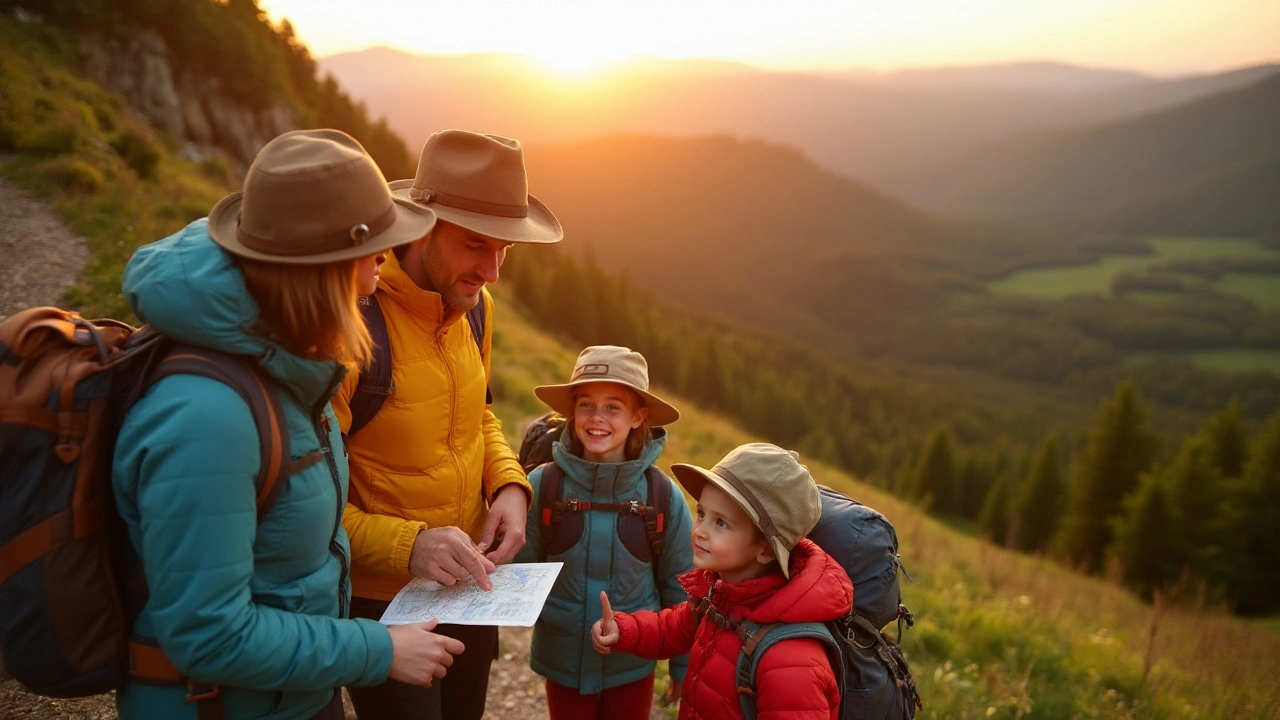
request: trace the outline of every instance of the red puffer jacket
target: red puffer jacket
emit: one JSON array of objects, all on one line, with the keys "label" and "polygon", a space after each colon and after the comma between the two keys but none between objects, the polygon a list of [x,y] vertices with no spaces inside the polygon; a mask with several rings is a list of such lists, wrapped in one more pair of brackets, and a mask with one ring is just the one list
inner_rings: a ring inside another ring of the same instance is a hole
[{"label": "red puffer jacket", "polygon": [[[704,623],[692,607],[697,600],[709,596],[716,611],[731,620],[747,619],[756,623],[828,621],[845,615],[851,609],[853,589],[847,574],[835,560],[806,538],[792,550],[790,581],[779,572],[738,583],[723,582],[713,571],[693,570],[680,578],[692,600],[662,611],[615,615],[621,636],[615,650],[650,658],[664,658],[690,653],[679,716],[680,720],[742,719],[736,688],[735,670],[742,642],[733,629],[721,628],[708,618]],[[837,720],[840,700],[837,683],[822,645],[814,639],[792,639],[779,642],[761,658],[756,677],[758,720]]]}]

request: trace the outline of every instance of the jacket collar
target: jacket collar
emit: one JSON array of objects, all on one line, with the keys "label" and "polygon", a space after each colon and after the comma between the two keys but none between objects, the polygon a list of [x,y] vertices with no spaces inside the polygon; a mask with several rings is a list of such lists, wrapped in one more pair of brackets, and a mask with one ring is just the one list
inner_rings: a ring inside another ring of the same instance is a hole
[{"label": "jacket collar", "polygon": [[437,336],[442,335],[446,329],[466,314],[447,305],[439,293],[419,287],[404,269],[395,253],[389,253],[386,261],[381,268],[378,291],[401,307]]},{"label": "jacket collar", "polygon": [[610,489],[599,487],[599,480],[612,477],[617,484],[611,492],[626,492],[639,484],[645,470],[656,462],[663,451],[668,436],[665,428],[653,428],[651,436],[638,458],[617,463],[597,463],[586,460],[569,451],[567,438],[557,439],[552,446],[553,459],[571,481],[602,493],[607,493]]}]

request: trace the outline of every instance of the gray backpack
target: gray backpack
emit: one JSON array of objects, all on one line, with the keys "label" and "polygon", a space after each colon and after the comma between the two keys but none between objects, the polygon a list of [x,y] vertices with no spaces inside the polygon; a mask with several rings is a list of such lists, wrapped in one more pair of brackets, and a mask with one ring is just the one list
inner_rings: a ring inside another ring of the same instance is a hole
[{"label": "gray backpack", "polygon": [[760,658],[775,642],[794,637],[811,637],[823,642],[841,690],[841,720],[911,720],[922,705],[915,682],[898,644],[879,630],[896,619],[899,641],[904,627],[913,626],[913,614],[901,604],[898,571],[906,572],[899,556],[896,532],[885,516],[832,489],[820,486],[822,513],[818,524],[807,537],[838,561],[847,572],[854,586],[854,607],[849,616],[827,623],[780,623],[761,626],[747,621],[737,621],[737,631],[744,640],[736,667],[740,706],[746,720],[756,720],[755,677]]}]

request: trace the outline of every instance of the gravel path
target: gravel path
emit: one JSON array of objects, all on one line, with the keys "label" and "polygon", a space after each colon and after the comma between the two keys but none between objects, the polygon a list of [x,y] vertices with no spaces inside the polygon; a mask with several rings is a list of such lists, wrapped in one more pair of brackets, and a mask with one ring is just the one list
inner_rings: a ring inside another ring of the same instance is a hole
[{"label": "gravel path", "polygon": [[39,305],[60,305],[64,291],[76,282],[88,257],[84,239],[72,232],[44,203],[4,178],[0,178],[0,259],[0,318],[29,307]]}]

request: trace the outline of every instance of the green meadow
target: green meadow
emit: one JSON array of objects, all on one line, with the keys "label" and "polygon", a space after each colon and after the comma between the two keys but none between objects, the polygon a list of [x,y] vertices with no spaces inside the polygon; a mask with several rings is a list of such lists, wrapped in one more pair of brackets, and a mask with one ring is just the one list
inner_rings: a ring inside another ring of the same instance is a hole
[{"label": "green meadow", "polygon": [[[818,481],[838,488],[885,513],[898,529],[903,559],[916,582],[903,581],[903,602],[915,612],[916,626],[902,640],[925,704],[918,718],[1130,718],[1223,720],[1280,716],[1280,687],[1275,683],[1274,669],[1280,666],[1280,627],[1275,620],[1243,620],[1190,601],[1180,606],[1144,604],[1113,580],[1076,574],[1057,563],[1008,551],[946,526],[918,508],[828,466],[805,459]],[[517,445],[527,425],[546,409],[531,394],[534,385],[567,379],[577,351],[534,329],[514,300],[499,284],[494,361],[495,409],[511,442]],[[688,462],[709,466],[735,445],[755,439],[721,417],[703,411],[661,387],[656,390],[682,410],[659,466]],[[660,668],[656,692],[661,693],[667,681]]]},{"label": "green meadow", "polygon": [[1124,353],[1123,362],[1129,366],[1143,365],[1162,357],[1169,357],[1188,360],[1196,367],[1230,373],[1262,370],[1280,376],[1280,350],[1216,349],[1168,353],[1142,352]]},{"label": "green meadow", "polygon": [[[1121,274],[1159,268],[1175,261],[1238,260],[1280,260],[1280,251],[1272,250],[1249,238],[1209,238],[1158,237],[1148,239],[1153,252],[1143,255],[1106,255],[1091,264],[1023,269],[988,283],[987,288],[992,294],[1031,297],[1045,299],[1059,299],[1078,294],[1110,295],[1113,280]],[[1264,310],[1280,309],[1280,276],[1272,274],[1228,273],[1208,285],[1217,291],[1251,300]],[[1132,293],[1136,300],[1147,302],[1160,301],[1173,293],[1148,292]],[[1196,283],[1194,277],[1183,275],[1190,287]]]}]

